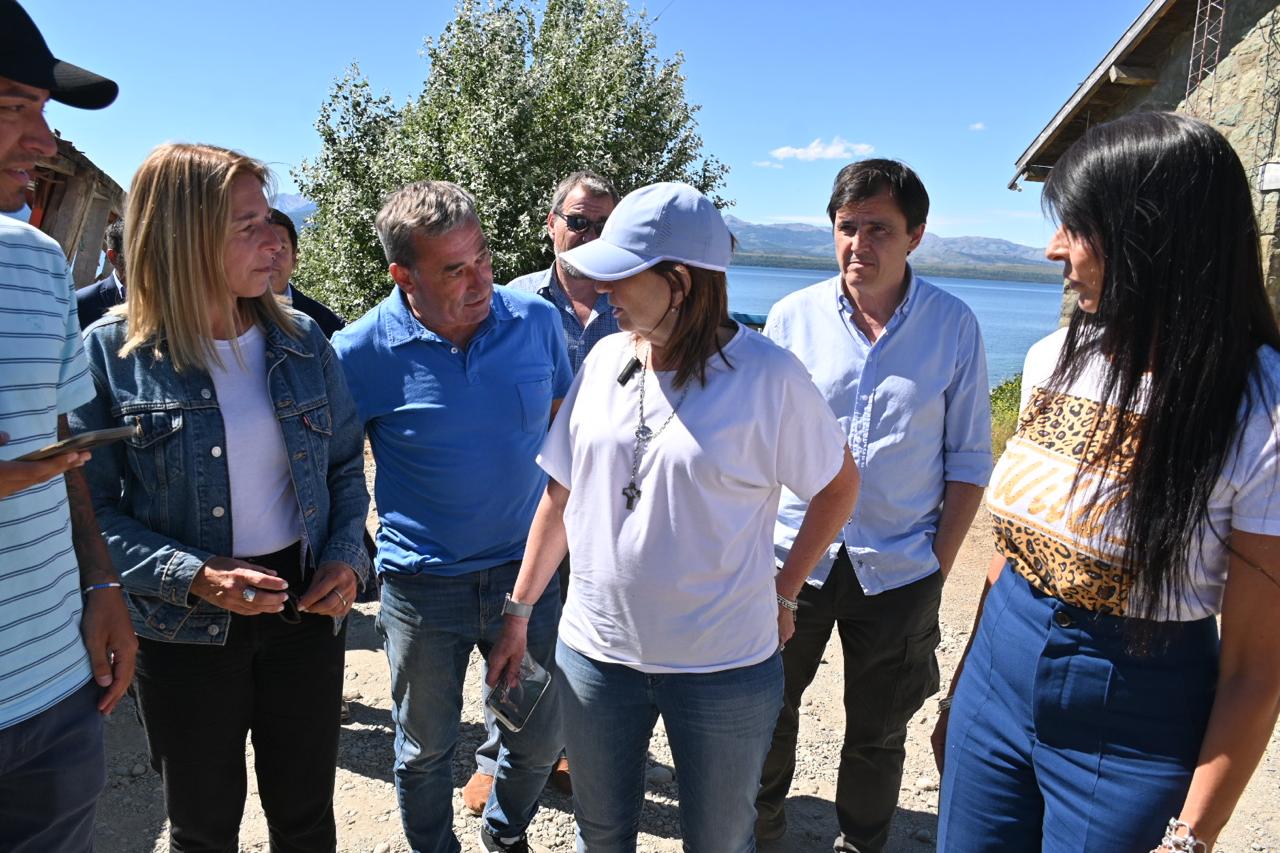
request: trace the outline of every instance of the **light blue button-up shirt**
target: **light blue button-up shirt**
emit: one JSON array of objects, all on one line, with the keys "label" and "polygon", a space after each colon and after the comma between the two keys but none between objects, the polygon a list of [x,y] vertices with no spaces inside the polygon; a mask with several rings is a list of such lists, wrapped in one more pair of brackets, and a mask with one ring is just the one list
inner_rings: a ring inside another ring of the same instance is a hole
[{"label": "light blue button-up shirt", "polygon": [[[821,587],[842,545],[846,548],[865,594],[872,595],[912,583],[939,569],[932,547],[946,482],[955,481],[986,487],[992,468],[989,393],[984,346],[975,316],[961,300],[911,273],[905,297],[874,344],[854,325],[851,306],[837,276],[786,296],[773,307],[763,332],[799,357],[838,418],[862,477],[856,509],[808,580]],[[809,504],[784,489],[775,531],[775,550],[779,560],[785,560]]]}]

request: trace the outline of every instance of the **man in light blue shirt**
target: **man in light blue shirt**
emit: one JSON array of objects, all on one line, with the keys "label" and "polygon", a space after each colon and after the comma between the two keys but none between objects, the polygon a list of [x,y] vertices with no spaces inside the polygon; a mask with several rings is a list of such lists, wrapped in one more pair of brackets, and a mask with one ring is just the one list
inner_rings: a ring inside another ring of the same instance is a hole
[{"label": "man in light blue shirt", "polygon": [[[509,602],[534,512],[547,482],[535,459],[556,406],[573,381],[555,308],[538,296],[493,286],[489,247],[468,194],[449,182],[419,182],[391,194],[375,221],[396,287],[382,303],[334,336],[333,343],[369,438],[376,463],[375,497],[380,520],[376,565],[383,582],[379,624],[390,663],[396,733],[395,782],[406,836],[414,853],[456,853],[461,849],[452,829],[452,758],[457,739],[465,671],[473,647],[487,657],[508,610],[529,617],[529,654],[551,669],[561,599],[554,580],[534,607]],[[562,747],[554,690],[518,733],[503,728],[496,781],[485,809],[480,841],[484,850],[528,851],[525,831],[537,807],[537,798]]]},{"label": "man in light blue shirt", "polygon": [[[137,645],[117,576],[100,533],[81,466],[90,454],[60,452],[38,462],[19,459],[68,435],[66,413],[94,396],[94,388],[83,349],[66,258],[56,241],[26,223],[0,216],[0,445],[0,850],[91,851],[96,803],[106,781],[102,715],[113,709],[132,680]],[[13,0],[0,0],[0,212],[22,209],[38,161],[54,158],[58,148],[43,115],[50,98],[79,108],[104,108],[117,97],[116,83],[54,58],[31,18]]]},{"label": "man in light blue shirt", "polygon": [[559,261],[560,254],[597,238],[620,197],[608,179],[589,171],[580,171],[565,177],[556,188],[546,225],[557,258],[549,268],[513,279],[508,286],[517,291],[536,293],[556,307],[562,323],[570,362],[575,376],[596,342],[620,330],[604,293],[598,293],[592,280],[579,277]]},{"label": "man in light blue shirt", "polygon": [[[757,834],[762,841],[783,836],[786,826],[783,804],[793,775],[801,696],[815,674],[833,627],[838,629],[843,647],[846,723],[835,799],[840,833],[834,850],[879,853],[885,844],[901,781],[907,722],[939,685],[934,649],[939,637],[937,618],[942,585],[975,514],[992,468],[989,397],[984,348],[976,319],[966,304],[915,275],[906,260],[923,237],[929,196],[916,174],[900,162],[876,159],[849,164],[838,175],[828,207],[841,274],[783,298],[771,310],[764,333],[802,359],[840,421],[863,480],[854,512],[800,595],[795,635],[784,648],[785,702],[765,766],[759,798]],[[779,560],[787,555],[806,508],[804,501],[784,492],[774,535]]]}]

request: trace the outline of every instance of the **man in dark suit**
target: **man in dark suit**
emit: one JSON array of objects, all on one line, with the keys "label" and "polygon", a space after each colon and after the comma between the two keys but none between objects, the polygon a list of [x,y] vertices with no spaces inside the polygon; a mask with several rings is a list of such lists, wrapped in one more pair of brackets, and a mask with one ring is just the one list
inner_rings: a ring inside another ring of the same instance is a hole
[{"label": "man in dark suit", "polygon": [[268,217],[273,229],[283,248],[276,253],[273,263],[271,280],[273,292],[289,301],[293,308],[311,317],[321,329],[325,336],[331,338],[333,334],[345,326],[345,321],[326,306],[306,295],[292,285],[289,279],[296,265],[298,240],[296,227],[287,214],[272,207]]},{"label": "man in dark suit", "polygon": [[78,290],[76,295],[79,324],[82,330],[101,317],[112,307],[125,301],[125,288],[124,225],[123,220],[116,220],[107,227],[105,237],[107,258],[113,269],[111,274]]}]

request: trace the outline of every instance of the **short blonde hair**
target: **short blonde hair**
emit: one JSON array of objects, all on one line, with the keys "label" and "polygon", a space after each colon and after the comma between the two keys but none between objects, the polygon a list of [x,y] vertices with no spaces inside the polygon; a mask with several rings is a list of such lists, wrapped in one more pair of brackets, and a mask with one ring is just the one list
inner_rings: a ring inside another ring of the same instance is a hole
[{"label": "short blonde hair", "polygon": [[262,327],[268,320],[295,338],[300,331],[269,289],[257,298],[237,298],[231,292],[223,262],[224,248],[230,229],[232,183],[243,174],[253,176],[267,188],[272,178],[265,164],[234,151],[212,145],[164,144],[153,150],[136,172],[130,187],[125,229],[129,275],[125,312],[129,328],[119,356],[125,357],[137,349],[150,348],[155,359],[167,355],[175,370],[204,369],[221,364],[214,345],[211,307],[220,305],[222,317],[245,317]]}]

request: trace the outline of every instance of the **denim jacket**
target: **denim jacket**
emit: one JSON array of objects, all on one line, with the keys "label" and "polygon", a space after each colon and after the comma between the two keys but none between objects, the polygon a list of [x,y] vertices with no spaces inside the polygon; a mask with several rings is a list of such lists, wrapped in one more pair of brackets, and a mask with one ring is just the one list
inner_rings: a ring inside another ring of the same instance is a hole
[{"label": "denim jacket", "polygon": [[[129,440],[96,450],[84,469],[110,556],[123,581],[136,634],[159,641],[222,645],[225,641],[231,612],[189,595],[192,581],[210,557],[232,555],[232,513],[223,421],[212,379],[202,370],[175,371],[168,359],[155,359],[147,346],[122,359],[117,355],[126,337],[127,318],[111,315],[85,330],[85,347],[98,395],[69,416],[73,432],[136,424],[141,432]],[[306,316],[292,311],[302,337],[294,340],[273,324],[266,326],[268,387],[281,428],[304,529],[304,551],[315,565],[334,559],[352,566],[364,583],[370,566],[362,538],[369,500],[363,472],[363,436],[341,368],[319,328]]]}]

